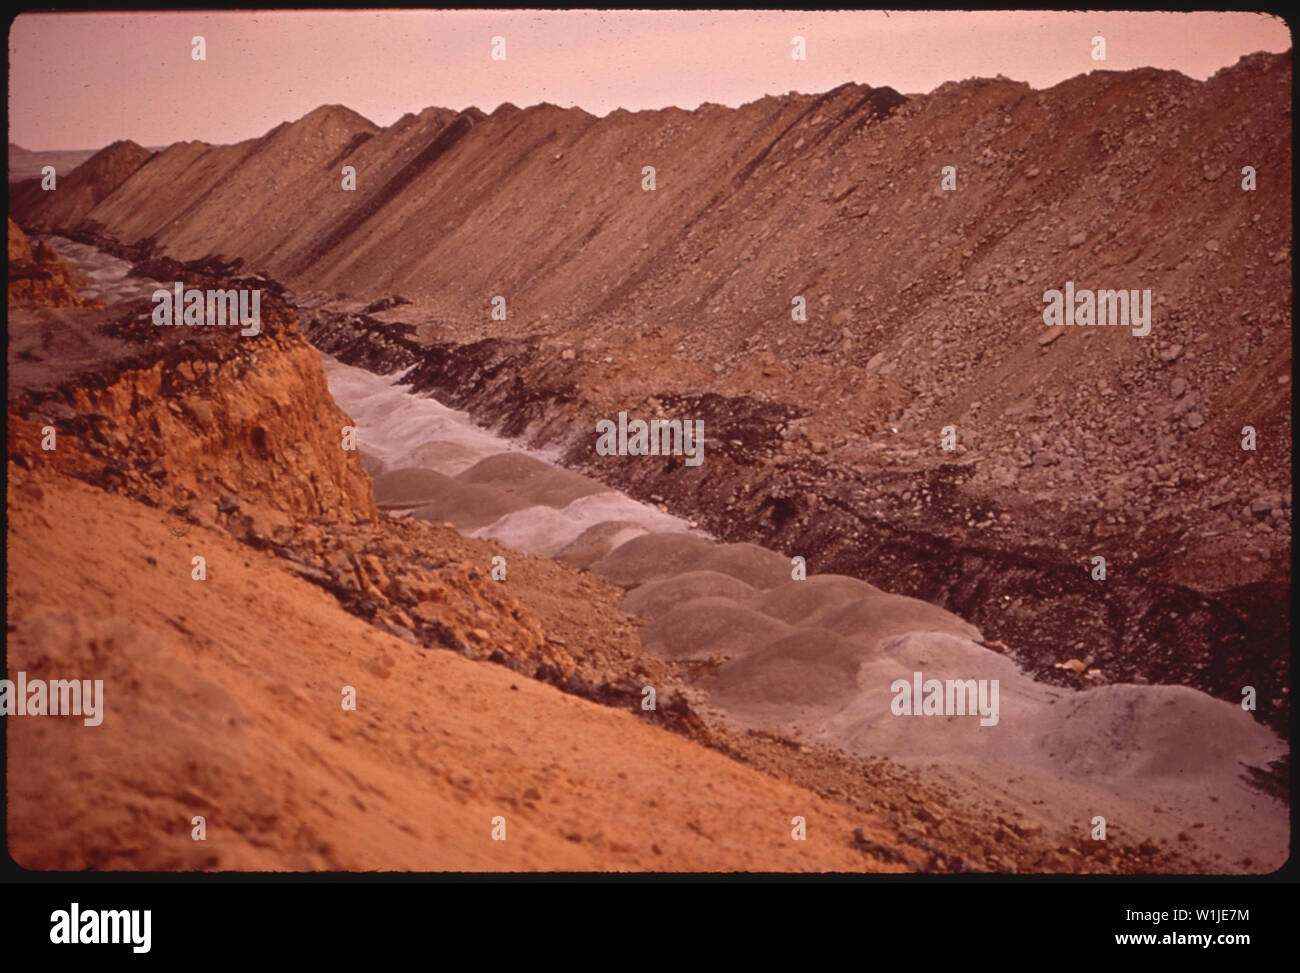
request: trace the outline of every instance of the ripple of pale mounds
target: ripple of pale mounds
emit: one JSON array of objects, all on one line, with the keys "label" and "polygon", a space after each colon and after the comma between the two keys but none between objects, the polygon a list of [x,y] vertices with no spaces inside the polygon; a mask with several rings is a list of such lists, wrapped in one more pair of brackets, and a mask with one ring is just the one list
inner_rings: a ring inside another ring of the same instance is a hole
[{"label": "ripple of pale mounds", "polygon": [[[565,511],[548,506],[529,503],[529,505],[506,515],[474,532],[472,536],[493,539],[506,546],[518,550],[553,557],[576,540],[584,530],[583,524]],[[495,489],[488,487],[474,487],[474,489]]]},{"label": "ripple of pale mounds", "polygon": [[805,709],[838,706],[858,693],[857,673],[867,653],[859,642],[820,628],[798,628],[727,664],[703,683],[717,703],[744,715],[784,718],[797,717]]},{"label": "ripple of pale mounds", "polygon": [[745,543],[718,544],[693,536],[681,534],[649,534],[627,542],[593,565],[591,570],[615,584],[629,588],[661,577],[691,571],[713,571],[734,577],[757,589],[771,588],[789,578],[790,562],[781,555],[756,545]]},{"label": "ripple of pale mounds", "polygon": [[486,457],[456,477],[463,482],[496,488],[528,500],[531,504],[563,508],[580,498],[609,491],[607,487],[595,480],[570,471],[555,468],[533,457],[517,452],[506,452]]},{"label": "ripple of pale mounds", "polygon": [[383,393],[388,390],[382,388],[378,393],[371,390],[367,396],[349,410],[349,414],[362,425],[388,430],[396,424],[408,421],[406,396]]},{"label": "ripple of pale mounds", "polygon": [[862,598],[883,594],[881,590],[865,582],[848,576],[833,574],[817,574],[800,581],[791,581],[768,590],[755,593],[745,601],[746,606],[791,624],[801,624],[818,612],[830,608],[838,607]]},{"label": "ripple of pale mounds", "polygon": [[600,522],[587,528],[577,537],[556,553],[555,558],[580,569],[586,569],[629,540],[647,533],[646,528],[633,522],[617,520]]},{"label": "ripple of pale mounds", "polygon": [[[1044,717],[1049,718],[1067,692],[1035,681],[1010,659],[961,636],[937,631],[914,631],[882,640],[857,673],[858,694],[849,704],[820,724],[828,739],[861,754],[887,754],[900,758],[940,758],[948,761],[1020,766],[1031,758]],[[913,702],[914,674],[920,672],[924,696],[927,682],[939,681],[947,701],[948,681],[953,679],[953,713],[945,716],[898,715],[892,710],[896,699],[895,680],[903,680],[908,703]],[[987,688],[998,683],[997,724],[980,725],[978,688],[981,680]],[[972,687],[977,691],[973,702],[969,694]]]},{"label": "ripple of pale mounds", "polygon": [[730,599],[721,597],[699,597],[681,604],[650,622],[640,633],[643,646],[654,654],[671,659],[706,659],[712,656],[737,657],[756,650],[789,634],[792,627],[760,613],[749,610]]},{"label": "ripple of pale mounds", "polygon": [[631,590],[621,603],[624,611],[648,620],[656,619],[688,601],[699,598],[712,597],[731,599],[752,610],[754,606],[743,605],[745,599],[754,594],[755,588],[730,575],[715,571],[706,570],[688,572],[649,582]]},{"label": "ripple of pale mounds", "polygon": [[1242,771],[1242,763],[1262,767],[1285,753],[1285,744],[1238,705],[1213,698],[1197,690],[1181,686],[1144,686],[1120,684],[1091,689],[1071,697],[1056,709],[1052,726],[1045,726],[1038,737],[1040,750],[1052,753],[1055,762],[1080,776],[1147,779],[1165,777],[1183,781],[1208,780],[1232,781]]},{"label": "ripple of pale mounds", "polygon": [[[1242,763],[1262,767],[1285,752],[1285,744],[1238,705],[1187,687],[1116,684],[1073,692],[1039,683],[1011,660],[958,636],[926,631],[888,639],[858,674],[859,695],[822,725],[827,737],[858,753],[888,753],[898,758],[943,759],[950,762],[1019,767],[1054,777],[1064,774],[1076,781],[1110,781],[1122,791],[1141,798],[1143,785],[1159,780],[1221,789],[1236,786]],[[932,680],[942,683],[946,702],[951,679],[959,682],[952,700],[965,699],[963,716],[895,716],[893,680],[902,679],[911,686],[915,672],[921,672],[924,685]],[[971,704],[970,683],[998,686],[996,723],[982,725]]]},{"label": "ripple of pale mounds", "polygon": [[749,543],[715,544],[690,566],[690,570],[710,570],[730,575],[743,581],[758,590],[770,589],[791,580],[792,563],[789,559],[771,550]]},{"label": "ripple of pale mounds", "polygon": [[435,501],[450,490],[455,481],[436,471],[423,468],[403,468],[382,472],[373,478],[376,505],[383,509],[408,509]]},{"label": "ripple of pale mounds", "polygon": [[814,612],[803,620],[807,624],[823,627],[844,636],[863,640],[869,646],[874,647],[884,639],[916,631],[945,633],[976,642],[983,640],[978,628],[944,609],[919,599],[882,592],[838,605],[833,605]]},{"label": "ripple of pale mounds", "polygon": [[621,587],[629,588],[666,575],[676,574],[693,569],[694,562],[701,558],[712,545],[705,539],[687,534],[655,533],[637,537],[621,545],[591,566],[592,572]]},{"label": "ripple of pale mounds", "polygon": [[[429,491],[418,505],[404,504],[399,507],[391,505],[386,509],[409,509],[411,517],[435,523],[449,522],[459,530],[470,531],[492,524],[508,514],[528,507],[526,502],[494,488],[470,485],[431,471],[421,471],[433,477],[440,477],[441,483],[426,477],[419,482],[429,487],[438,486],[437,492]],[[376,480],[376,502],[383,507],[379,501],[380,487]],[[380,480],[390,477],[393,473],[381,475]]]},{"label": "ripple of pale mounds", "polygon": [[455,477],[472,467],[483,457],[481,452],[456,442],[441,440],[432,440],[421,444],[411,451],[407,458],[412,465],[431,469],[448,476]]}]

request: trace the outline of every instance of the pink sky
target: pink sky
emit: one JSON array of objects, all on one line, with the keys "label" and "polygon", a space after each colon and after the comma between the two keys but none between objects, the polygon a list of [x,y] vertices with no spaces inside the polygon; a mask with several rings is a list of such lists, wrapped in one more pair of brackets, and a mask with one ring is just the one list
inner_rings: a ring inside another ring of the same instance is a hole
[{"label": "pink sky", "polygon": [[[301,11],[248,13],[22,14],[10,27],[9,140],[35,150],[95,148],[123,137],[153,147],[191,138],[223,144],[255,137],[326,102],[344,104],[382,126],[429,106],[491,110],[506,100],[521,107],[545,101],[602,115],[616,108],[694,107],[705,101],[735,106],[771,94],[824,91],[849,81],[924,93],[946,81],[1001,74],[1040,88],[1095,69],[1168,68],[1200,80],[1254,51],[1285,52],[1292,42],[1284,21],[1263,14],[1227,13],[881,12],[539,11]],[[1090,39],[1098,33],[1106,38],[1107,61],[1092,61]],[[489,59],[492,36],[506,37],[507,61]],[[190,59],[190,37],[206,39],[207,61]],[[791,38],[806,37],[807,61],[791,60]]]}]

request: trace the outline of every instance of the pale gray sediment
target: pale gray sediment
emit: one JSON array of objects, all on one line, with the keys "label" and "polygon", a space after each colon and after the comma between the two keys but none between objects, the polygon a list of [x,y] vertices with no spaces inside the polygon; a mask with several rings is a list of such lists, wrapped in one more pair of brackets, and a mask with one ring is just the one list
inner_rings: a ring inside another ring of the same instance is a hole
[{"label": "pale gray sediment", "polygon": [[[1242,775],[1247,766],[1263,767],[1287,754],[1285,741],[1232,703],[1180,686],[1107,685],[1071,692],[1041,683],[999,652],[982,645],[979,629],[943,608],[836,574],[793,580],[790,557],[749,543],[718,543],[679,520],[549,463],[552,458],[491,435],[461,414],[379,376],[326,359],[334,399],[357,421],[361,441],[391,468],[375,480],[378,503],[408,510],[416,498],[475,536],[494,538],[509,547],[552,556],[579,547],[584,567],[629,591],[623,608],[647,621],[641,637],[646,650],[671,660],[713,661],[714,671],[700,682],[724,718],[740,726],[794,731],[853,753],[927,766],[983,793],[1011,800],[1028,816],[1090,832],[1095,817],[1104,817],[1112,835],[1127,840],[1190,841],[1205,852],[1223,856],[1226,869],[1272,870],[1288,856],[1288,809],[1247,784]],[[972,715],[895,715],[896,681],[910,682],[917,671],[926,679],[998,683],[996,722]],[[453,475],[400,468],[414,454],[435,462],[444,443],[450,457],[446,470],[480,459]],[[501,516],[483,524],[463,514],[474,492],[485,498],[479,520],[498,507]]]}]

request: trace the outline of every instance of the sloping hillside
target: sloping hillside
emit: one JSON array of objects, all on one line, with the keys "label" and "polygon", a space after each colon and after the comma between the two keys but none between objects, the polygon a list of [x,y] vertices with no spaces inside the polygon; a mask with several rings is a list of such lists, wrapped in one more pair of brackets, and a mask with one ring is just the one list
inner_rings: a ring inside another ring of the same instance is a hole
[{"label": "sloping hillside", "polygon": [[[900,848],[882,824],[618,712],[496,667],[413,646],[342,612],[329,594],[294,576],[276,559],[202,527],[178,539],[153,510],[66,479],[18,473],[10,478],[10,667],[31,679],[60,678],[71,672],[104,681],[104,723],[92,729],[73,719],[9,719],[7,755],[9,849],[21,866],[37,869],[243,869],[582,870],[595,869],[893,871],[921,862],[917,850],[882,863],[854,848],[853,833]],[[207,554],[210,576],[203,584],[190,579],[191,550]],[[807,841],[791,841],[789,821],[797,813],[812,821]],[[356,711],[340,706],[344,686],[356,689]],[[205,818],[206,841],[192,840],[195,815]],[[492,840],[496,817],[504,818],[504,840]],[[78,593],[76,598],[49,597],[51,591]]]},{"label": "sloping hillside", "polygon": [[[161,252],[186,260],[214,253],[241,258],[302,290],[318,289],[362,299],[397,293],[416,302],[400,315],[438,337],[541,334],[550,346],[580,348],[571,370],[585,397],[606,414],[660,393],[717,392],[790,402],[805,412],[795,444],[867,468],[944,462],[938,431],[952,424],[964,459],[976,463],[969,491],[995,505],[1009,495],[1047,498],[1089,517],[1178,521],[1194,510],[1192,533],[1244,532],[1254,565],[1229,572],[1235,583],[1268,578],[1283,553],[1272,534],[1289,522],[1291,153],[1289,55],[1253,55],[1201,84],[1169,71],[1093,72],[1040,92],[1004,79],[955,82],[907,102],[889,89],[849,85],[821,95],[772,96],[742,107],[589,115],[577,109],[501,107],[491,115],[430,109],[380,130],[348,110],[330,105],[237,147],[179,143],[134,172],[94,208],[15,205],[21,224],[92,228],[128,244],[153,239]],[[1041,294],[1070,280],[1082,287],[1150,289],[1154,324],[1144,339],[1123,328],[1045,331]],[[1260,432],[1257,452],[1237,449],[1245,424]],[[489,318],[494,296],[508,299],[506,321]],[[807,302],[807,324],[790,320],[793,298]],[[343,165],[356,167],[356,192],[341,189]],[[1254,166],[1258,188],[1242,191],[1242,165]],[[941,189],[942,167],[956,168],[956,191]],[[642,190],[643,166],[655,167],[657,189]]]},{"label": "sloping hillside", "polygon": [[14,185],[11,190],[10,213],[27,230],[38,230],[76,226],[103,200],[152,155],[150,151],[128,140],[113,142],[76,167],[64,171],[56,170],[56,184],[53,190],[42,189],[42,179],[35,178]]}]

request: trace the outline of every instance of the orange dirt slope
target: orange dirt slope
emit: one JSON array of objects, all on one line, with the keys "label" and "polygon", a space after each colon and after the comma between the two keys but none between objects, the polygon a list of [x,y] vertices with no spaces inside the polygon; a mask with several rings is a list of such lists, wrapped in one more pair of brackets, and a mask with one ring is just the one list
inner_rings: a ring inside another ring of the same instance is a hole
[{"label": "orange dirt slope", "polygon": [[[94,728],[71,716],[8,719],[9,846],[16,861],[32,869],[793,870],[904,870],[853,850],[853,829],[890,848],[899,843],[878,821],[761,774],[682,738],[492,665],[415,647],[344,613],[329,595],[288,572],[277,559],[200,526],[177,538],[162,513],[44,470],[9,465],[9,677],[103,679],[104,721]],[[207,557],[207,581],[191,580],[191,558],[198,552]],[[807,841],[791,840],[793,815],[807,818]],[[343,686],[356,687],[357,711],[340,707]],[[195,815],[206,818],[206,841],[190,838]],[[492,841],[492,819],[505,817],[506,841]]]}]

